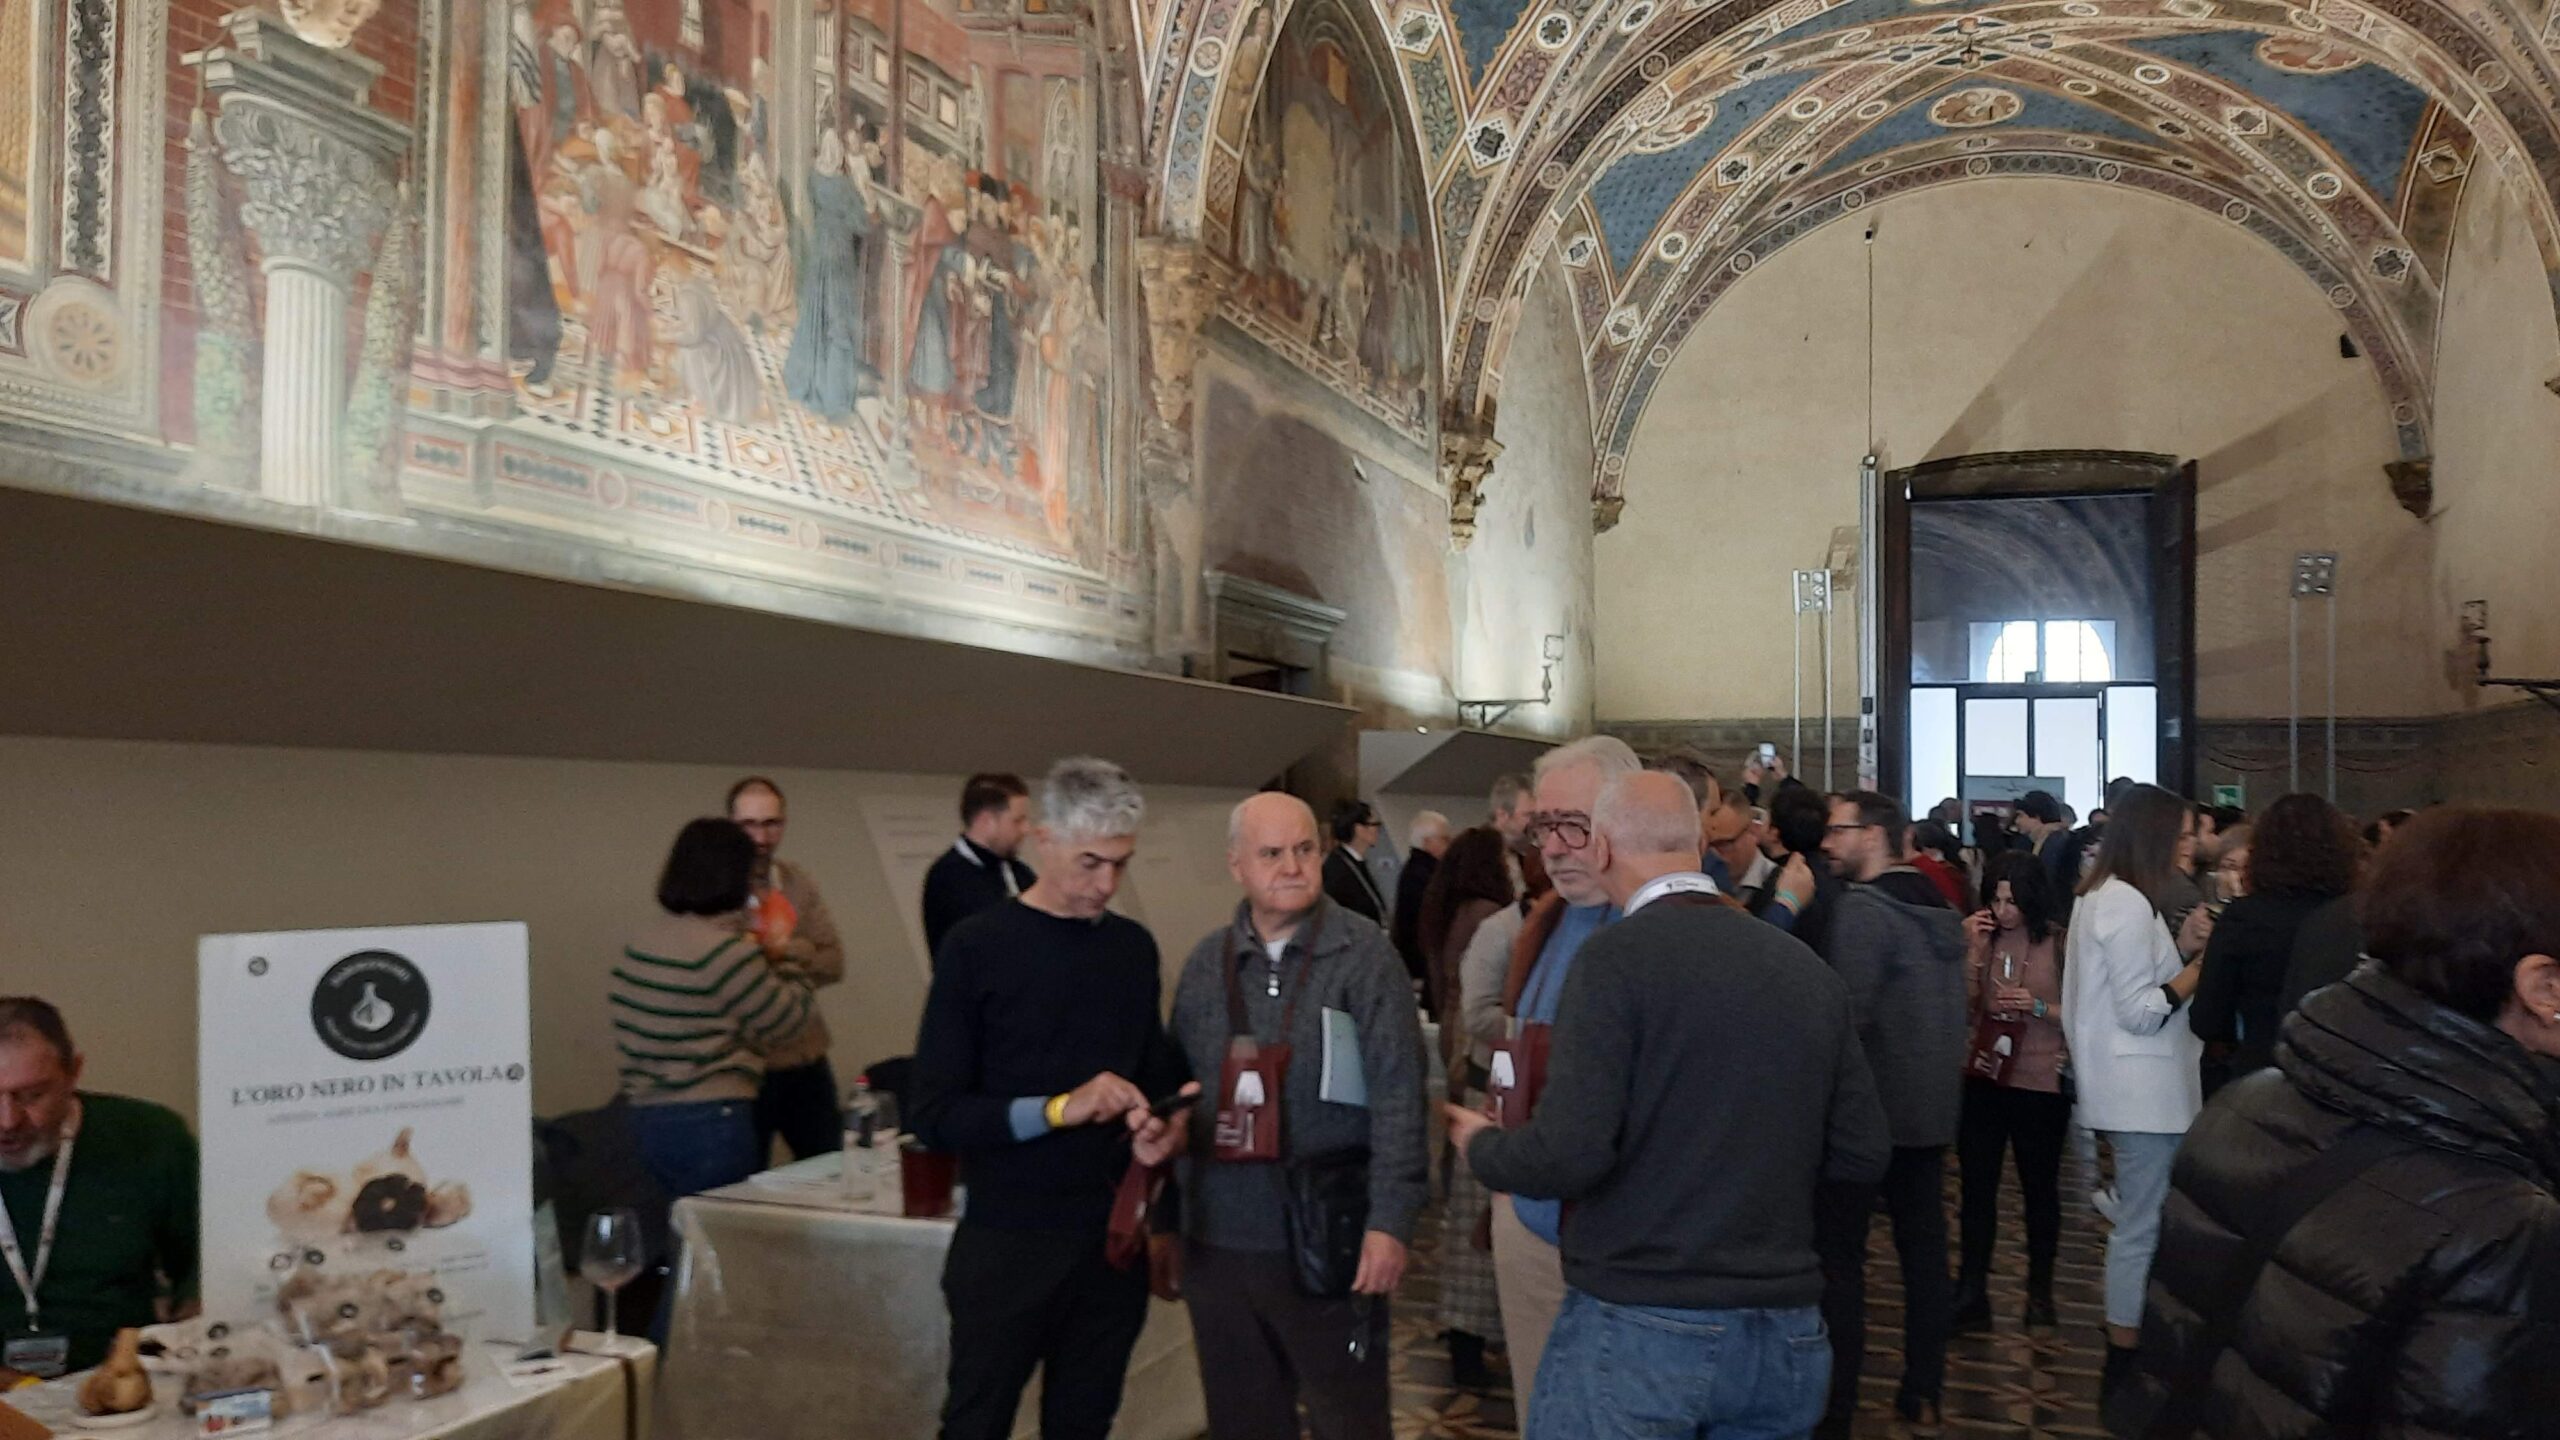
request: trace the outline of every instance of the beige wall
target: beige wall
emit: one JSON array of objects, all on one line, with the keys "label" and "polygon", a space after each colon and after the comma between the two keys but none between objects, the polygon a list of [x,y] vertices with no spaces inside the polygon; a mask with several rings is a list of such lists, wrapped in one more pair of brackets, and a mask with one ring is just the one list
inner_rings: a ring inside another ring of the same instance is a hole
[{"label": "beige wall", "polygon": [[[2471,174],[2461,206],[2449,271],[2438,374],[2435,579],[2440,609],[2451,615],[2465,599],[2488,600],[2496,669],[2511,676],[2560,675],[2560,607],[2552,603],[2553,545],[2560,532],[2560,401],[2542,383],[2560,372],[2560,330],[2556,330],[2551,291],[2518,194],[2491,166]],[[2494,705],[2514,700],[2518,692],[2466,693],[2460,703]],[[2449,620],[2440,643],[2450,648],[2455,636]]]},{"label": "beige wall", "polygon": [[1592,652],[1593,535],[1589,497],[1594,458],[1587,381],[1563,280],[1551,265],[1533,279],[1503,377],[1495,437],[1504,446],[1478,509],[1475,539],[1450,561],[1457,647],[1456,690],[1461,698],[1510,698],[1539,694],[1543,639],[1551,633],[1565,636],[1565,660],[1554,669],[1554,703],[1519,709],[1504,728],[1559,737],[1578,734],[1589,727],[1595,691]]},{"label": "beige wall", "polygon": [[[649,911],[657,867],[682,821],[716,809],[735,772],[707,767],[0,738],[0,769],[11,801],[0,813],[1,991],[39,993],[62,1004],[91,1062],[90,1083],[195,1111],[195,940],[206,932],[521,919],[531,931],[535,1101],[538,1114],[583,1107],[610,1096],[615,1070],[601,1006],[607,970],[625,937]],[[821,994],[841,1073],[910,1049],[926,986],[910,892],[892,893],[861,808],[866,797],[912,795],[942,806],[957,800],[957,778],[777,771],[793,802],[784,852],[812,869],[847,940],[850,978]],[[1124,910],[1153,925],[1171,969],[1232,902],[1222,855],[1228,793],[1157,787]]]},{"label": "beige wall", "polygon": [[[2437,628],[2428,530],[2392,505],[2381,467],[2397,455],[2387,414],[2367,364],[2338,358],[2338,319],[2319,290],[2271,249],[2224,221],[2151,195],[2064,180],[1993,179],[1919,193],[1876,206],[1876,431],[1884,468],[1970,453],[2044,447],[2161,451],[2200,461],[2199,709],[2208,716],[2285,713],[2285,587],[2296,550],[2334,547],[2342,553],[2342,626],[2355,655],[2339,676],[2342,714],[2424,714],[2444,709],[2449,692],[2433,660]],[[1828,226],[1758,267],[1688,336],[1640,424],[1627,468],[1625,522],[1597,542],[1600,714],[1606,720],[1745,717],[1790,714],[1790,569],[1820,566],[1836,527],[1856,525],[1857,462],[1867,447],[1866,257],[1859,224]],[[1853,596],[1844,593],[1836,683],[1855,705]]]}]

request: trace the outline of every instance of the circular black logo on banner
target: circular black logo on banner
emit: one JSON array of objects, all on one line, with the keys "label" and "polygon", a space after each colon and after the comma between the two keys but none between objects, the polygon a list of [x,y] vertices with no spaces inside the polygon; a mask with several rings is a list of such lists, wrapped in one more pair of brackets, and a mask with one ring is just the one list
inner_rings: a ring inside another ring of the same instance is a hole
[{"label": "circular black logo on banner", "polygon": [[430,1013],[430,988],[421,970],[403,956],[382,949],[354,953],[331,966],[315,988],[311,1004],[312,1022],[321,1041],[340,1056],[361,1061],[378,1061],[405,1051],[422,1034]]}]

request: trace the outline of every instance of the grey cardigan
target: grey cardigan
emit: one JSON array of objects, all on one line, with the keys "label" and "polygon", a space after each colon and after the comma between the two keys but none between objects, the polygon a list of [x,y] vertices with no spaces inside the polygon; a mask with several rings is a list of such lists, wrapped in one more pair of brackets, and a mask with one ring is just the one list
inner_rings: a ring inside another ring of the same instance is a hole
[{"label": "grey cardigan", "polygon": [[[1241,904],[1233,921],[1200,941],[1187,959],[1177,986],[1170,1029],[1206,1093],[1193,1113],[1189,1152],[1184,1162],[1182,1216],[1186,1236],[1222,1249],[1271,1252],[1287,1248],[1281,1164],[1219,1162],[1210,1158],[1218,1088],[1231,1033],[1224,960],[1231,947],[1242,966],[1246,1020],[1260,1041],[1275,1042],[1290,995],[1299,996],[1288,1042],[1294,1049],[1282,1096],[1286,1156],[1306,1156],[1366,1144],[1371,1154],[1369,1228],[1410,1244],[1415,1218],[1428,1196],[1425,1100],[1425,1049],[1409,974],[1379,926],[1328,901],[1320,901],[1287,944],[1280,963],[1283,996],[1268,996],[1269,959]],[[1346,1013],[1355,1025],[1368,1103],[1363,1107],[1321,1101],[1324,1012],[1329,1009]]]}]

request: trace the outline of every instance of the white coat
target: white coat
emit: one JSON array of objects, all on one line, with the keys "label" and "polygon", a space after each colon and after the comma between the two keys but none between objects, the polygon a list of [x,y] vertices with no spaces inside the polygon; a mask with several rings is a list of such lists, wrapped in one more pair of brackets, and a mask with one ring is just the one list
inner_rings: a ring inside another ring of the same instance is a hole
[{"label": "white coat", "polygon": [[2139,890],[2121,879],[2111,879],[2076,902],[2067,935],[2061,1011],[2078,1093],[2078,1118],[2089,1130],[2184,1134],[2202,1107],[2199,1061],[2203,1046],[2163,988],[2185,965],[2164,922]]}]

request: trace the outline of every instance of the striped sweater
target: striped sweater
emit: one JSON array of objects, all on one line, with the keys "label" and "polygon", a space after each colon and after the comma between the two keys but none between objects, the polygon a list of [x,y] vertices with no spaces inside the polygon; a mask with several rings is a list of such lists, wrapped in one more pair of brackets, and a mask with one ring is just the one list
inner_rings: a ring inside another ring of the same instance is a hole
[{"label": "striped sweater", "polygon": [[799,1032],[813,1005],[809,981],[777,971],[734,916],[708,917],[660,914],[632,940],[613,969],[609,1000],[623,1092],[636,1104],[754,1098],[758,1090],[767,1051]]}]

